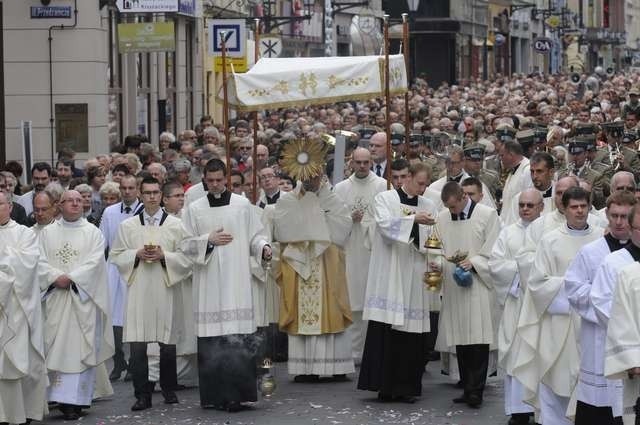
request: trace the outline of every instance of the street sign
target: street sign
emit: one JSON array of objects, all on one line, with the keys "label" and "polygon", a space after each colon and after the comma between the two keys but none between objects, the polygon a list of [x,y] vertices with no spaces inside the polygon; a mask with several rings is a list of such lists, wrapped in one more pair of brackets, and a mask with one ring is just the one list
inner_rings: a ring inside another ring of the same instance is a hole
[{"label": "street sign", "polygon": [[208,44],[209,54],[215,56],[221,56],[222,52],[222,38],[224,33],[226,52],[227,57],[244,58],[246,54],[246,29],[245,20],[241,19],[222,19],[220,20],[211,20],[208,24],[208,36],[209,42]]},{"label": "street sign", "polygon": [[[245,58],[227,58],[227,72],[243,73],[247,72],[248,68],[247,59]],[[222,65],[222,57],[217,56],[213,58],[214,60],[214,72],[221,73],[223,68]]]},{"label": "street sign", "polygon": [[175,43],[174,24],[172,20],[168,22],[130,23],[124,23],[118,24],[118,45],[120,53],[142,52],[163,51],[175,51]]},{"label": "street sign", "polygon": [[272,58],[279,57],[282,52],[282,41],[280,37],[271,35],[267,35],[260,38],[260,51],[261,57]]},{"label": "street sign", "polygon": [[116,5],[119,11],[123,13],[131,13],[174,12],[178,12],[178,0],[117,0]]},{"label": "street sign", "polygon": [[58,19],[71,18],[72,11],[71,10],[71,6],[31,6],[31,19]]},{"label": "street sign", "polygon": [[550,15],[545,21],[546,25],[552,29],[556,29],[557,28],[561,25],[562,21],[560,16],[556,15]]},{"label": "street sign", "polygon": [[498,33],[495,35],[494,44],[494,45],[498,47],[503,45],[506,41],[506,37],[502,34]]},{"label": "street sign", "polygon": [[551,39],[544,37],[538,37],[533,40],[533,47],[536,52],[541,53],[549,53],[552,49],[553,45],[553,41]]}]

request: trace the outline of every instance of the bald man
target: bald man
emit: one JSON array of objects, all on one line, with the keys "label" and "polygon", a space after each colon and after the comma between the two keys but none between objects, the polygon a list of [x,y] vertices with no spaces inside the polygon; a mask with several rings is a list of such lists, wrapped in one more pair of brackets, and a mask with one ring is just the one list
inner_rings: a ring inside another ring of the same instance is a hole
[{"label": "bald man", "polygon": [[503,314],[499,325],[498,336],[499,365],[505,372],[504,384],[505,392],[505,414],[511,416],[510,424],[529,424],[529,418],[533,415],[533,408],[522,401],[524,397],[522,386],[517,379],[513,377],[513,354],[517,349],[518,345],[515,325],[518,321],[522,304],[522,289],[520,285],[520,271],[516,257],[517,252],[524,243],[526,230],[530,223],[540,216],[544,207],[542,194],[535,187],[522,191],[518,198],[518,210],[519,220],[501,230],[500,234],[493,247],[489,261],[489,265],[499,303],[503,306]]},{"label": "bald man", "polygon": [[362,354],[367,325],[362,319],[366,284],[368,276],[368,270],[371,253],[372,239],[375,229],[375,221],[373,215],[373,199],[379,193],[386,190],[386,180],[378,176],[370,170],[372,162],[372,155],[369,150],[359,147],[353,151],[351,160],[349,165],[353,173],[349,178],[337,184],[334,190],[337,196],[341,198],[351,211],[352,225],[350,235],[345,247],[347,284],[353,317],[353,325],[346,330],[352,335],[354,361],[359,365]]},{"label": "bald man", "polygon": [[372,167],[372,171],[379,177],[384,178],[387,164],[387,135],[383,132],[378,132],[372,136],[369,142],[369,152],[371,153]]},{"label": "bald man", "polygon": [[103,237],[98,229],[83,218],[83,200],[79,191],[65,191],[60,201],[62,217],[42,230],[39,237],[40,253],[38,269],[43,300],[45,353],[46,365],[49,375],[48,401],[58,403],[58,407],[66,420],[77,420],[82,414],[81,409],[91,405],[96,377],[96,368],[113,355],[113,336],[110,324],[110,311]]}]

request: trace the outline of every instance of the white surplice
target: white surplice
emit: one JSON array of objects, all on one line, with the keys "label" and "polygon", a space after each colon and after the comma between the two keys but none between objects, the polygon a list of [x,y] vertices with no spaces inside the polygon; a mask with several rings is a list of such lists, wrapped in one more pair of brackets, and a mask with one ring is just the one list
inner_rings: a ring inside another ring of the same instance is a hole
[{"label": "white surplice", "polygon": [[424,244],[431,233],[432,226],[418,225],[418,249],[414,244],[411,235],[416,212],[427,212],[435,217],[437,212],[432,202],[419,195],[417,207],[402,204],[397,190],[390,190],[378,194],[374,200],[374,219],[377,224],[374,237],[365,295],[363,318],[389,324],[396,330],[407,332],[424,333],[430,331],[429,311],[431,294],[426,290],[423,280],[426,264]]},{"label": "white surplice", "polygon": [[[186,236],[182,244],[182,250],[193,262],[194,317],[197,337],[207,337],[234,334],[253,334],[257,328],[254,319],[251,276],[249,256],[254,255],[260,258],[266,242],[262,234],[263,227],[259,217],[247,199],[238,195],[230,194],[230,203],[224,206],[211,207],[207,196],[198,199],[186,207],[182,217]],[[233,242],[223,246],[215,246],[211,252],[207,253],[209,233],[220,229],[233,236]]]},{"label": "white surplice", "polygon": [[640,395],[640,380],[637,376],[630,380],[626,371],[640,366],[640,264],[636,260],[620,270],[617,281],[614,299],[611,303],[610,318],[608,322],[605,352],[604,374],[610,379],[622,380],[624,384],[623,419],[625,425],[634,425],[636,415],[633,408]]},{"label": "white surplice", "polygon": [[442,298],[438,336],[436,346],[439,351],[447,351],[458,345],[484,344],[495,345],[496,331],[498,323],[494,323],[495,294],[488,264],[489,256],[500,231],[500,222],[496,210],[480,204],[476,204],[468,219],[454,221],[449,210],[442,210],[438,215],[435,227],[436,233],[441,240],[445,257],[450,258],[457,253],[467,253],[466,258],[472,263],[474,272],[472,272],[473,282],[470,287],[460,287],[453,278],[455,264],[444,260]]},{"label": "white surplice", "polygon": [[[514,207],[514,203],[509,201],[514,199],[518,199],[518,194],[527,189],[533,187],[530,171],[530,166],[529,159],[524,156],[514,172],[509,173],[504,185],[502,197],[503,201],[503,207],[500,215],[503,225],[507,226],[516,222],[519,218],[518,209]],[[517,208],[517,203],[516,201],[515,206]]]},{"label": "white surplice", "polygon": [[[109,295],[112,326],[124,326],[124,319],[126,306],[127,288],[127,284],[122,278],[116,266],[108,259],[107,262],[107,270]],[[130,207],[131,209],[129,213],[125,212],[126,205],[122,202],[117,203],[104,209],[100,224],[100,229],[105,241],[105,248],[107,253],[114,242],[120,223],[133,216],[141,210],[142,204],[136,200]]]},{"label": "white surplice", "polygon": [[577,387],[577,400],[598,407],[612,407],[613,417],[622,416],[622,382],[609,380],[604,377],[604,349],[606,337],[606,327],[599,323],[595,310],[590,299],[592,284],[598,269],[604,260],[611,252],[604,236],[584,246],[578,253],[565,274],[565,290],[569,301],[572,307],[581,317],[579,342],[580,346],[580,372]]},{"label": "white surplice", "polygon": [[364,178],[359,178],[354,174],[336,185],[334,191],[343,201],[351,212],[358,210],[363,212],[363,219],[359,222],[353,222],[345,248],[347,282],[353,318],[352,324],[347,331],[351,334],[353,343],[353,356],[356,361],[360,360],[364,346],[367,324],[362,318],[362,312],[364,308],[365,295],[371,251],[376,224],[374,217],[373,205],[374,197],[379,193],[386,191],[387,181],[371,172]]},{"label": "white surplice", "polygon": [[[157,342],[175,345],[184,328],[182,306],[175,303],[176,294],[180,289],[178,285],[191,274],[191,263],[179,250],[183,237],[183,230],[181,220],[159,210],[159,217],[153,217],[159,222],[152,225],[144,222],[146,212],[125,220],[121,223],[110,253],[110,261],[117,266],[122,277],[128,285],[127,305],[123,335],[123,342]],[[161,247],[164,255],[163,262],[147,263],[137,258],[137,251],[148,244],[152,244]]]},{"label": "white surplice", "polygon": [[[44,328],[46,363],[51,383],[48,397],[50,401],[86,406],[91,404],[95,374],[95,367],[114,355],[113,336],[109,314],[108,292],[103,237],[96,227],[82,218],[74,222],[59,220],[45,228],[40,235],[40,255],[38,267],[40,286],[43,296]],[[63,274],[68,275],[74,285],[67,289],[56,288],[52,283]]]},{"label": "white surplice", "polygon": [[206,196],[207,192],[204,188],[203,182],[198,182],[189,187],[185,193],[185,201],[184,206],[185,208],[193,202],[201,198]]},{"label": "white surplice", "polygon": [[[579,354],[577,336],[579,325],[579,316],[571,310],[564,288],[564,275],[574,257],[582,246],[597,239],[602,236],[603,230],[598,227],[590,226],[584,230],[573,230],[564,225],[543,236],[538,246],[524,295],[522,308],[517,327],[517,331],[522,341],[513,364],[513,374],[525,387],[525,402],[541,407],[543,417],[552,418],[559,424],[566,422],[565,415],[559,416],[554,414],[560,410],[566,410],[578,377],[579,367]],[[540,389],[539,384],[545,384],[544,402],[538,399]]]},{"label": "white surplice", "polygon": [[43,332],[39,285],[37,283],[37,265],[39,254],[37,239],[34,232],[10,219],[6,224],[0,226],[0,239],[2,243],[0,250],[0,422],[25,423],[27,418],[41,420],[46,411],[46,387],[48,382],[45,367]]},{"label": "white surplice", "polygon": [[512,375],[513,359],[520,342],[517,337],[516,328],[522,304],[522,290],[520,286],[520,276],[518,264],[515,258],[516,254],[524,243],[526,228],[530,223],[520,219],[515,223],[502,229],[499,236],[494,245],[488,263],[493,279],[494,286],[499,304],[503,306],[503,311],[498,332],[498,343],[499,365],[505,372],[505,413],[509,415],[516,413],[528,413],[533,412],[533,408],[522,401],[524,395],[522,386]]}]

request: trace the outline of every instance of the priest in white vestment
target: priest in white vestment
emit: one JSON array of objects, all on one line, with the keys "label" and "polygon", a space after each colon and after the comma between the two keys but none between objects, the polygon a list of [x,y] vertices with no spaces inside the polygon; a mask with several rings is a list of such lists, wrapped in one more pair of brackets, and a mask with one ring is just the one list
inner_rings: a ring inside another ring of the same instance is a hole
[{"label": "priest in white vestment", "polygon": [[579,370],[579,352],[577,338],[579,318],[571,308],[564,287],[564,275],[579,249],[602,236],[603,232],[601,228],[589,225],[587,221],[590,202],[589,193],[579,187],[571,187],[564,192],[562,199],[567,224],[543,236],[538,246],[524,295],[523,304],[517,327],[518,335],[522,340],[513,368],[513,374],[524,387],[525,401],[539,408],[541,424],[571,424],[566,416],[570,398],[575,387]]},{"label": "priest in white vestment", "polygon": [[263,227],[259,217],[246,198],[231,193],[225,186],[227,181],[226,166],[219,159],[211,159],[204,168],[204,180],[209,191],[207,195],[189,204],[183,214],[184,238],[181,250],[193,261],[194,313],[198,350],[200,403],[203,408],[213,408],[235,412],[243,408],[242,402],[252,402],[257,400],[256,350],[254,336],[256,328],[249,256],[253,255],[266,260],[271,260],[271,249],[262,234]]},{"label": "priest in white vestment", "polygon": [[490,347],[494,342],[495,329],[493,311],[495,293],[488,265],[489,254],[500,232],[500,222],[495,209],[473,202],[456,182],[449,182],[444,186],[441,197],[446,209],[439,212],[434,231],[442,241],[443,253],[449,261],[444,261],[443,275],[442,304],[440,315],[437,348],[441,351],[446,351],[451,347],[455,347],[461,380],[464,390],[463,396],[453,400],[457,403],[465,403],[472,407],[479,407],[482,403],[488,368]]},{"label": "priest in white vestment", "polygon": [[182,319],[182,305],[175,304],[176,292],[180,290],[178,285],[191,274],[191,262],[178,250],[183,238],[183,232],[181,220],[170,215],[160,207],[162,192],[159,183],[154,177],[142,179],[140,190],[144,208],[141,213],[121,223],[110,253],[110,259],[117,267],[129,287],[128,292],[123,341],[130,343],[131,354],[130,369],[132,376],[136,401],[132,408],[133,411],[144,410],[151,407],[153,384],[149,380],[147,343],[160,343],[160,384],[165,404],[173,404],[178,402],[175,392],[177,385],[176,342],[184,325]]},{"label": "priest in white vestment", "polygon": [[522,385],[512,375],[513,361],[520,342],[517,338],[516,327],[521,310],[523,293],[520,283],[520,272],[516,258],[516,254],[524,243],[526,229],[532,221],[539,217],[543,209],[543,198],[538,190],[532,188],[524,191],[518,196],[519,221],[502,229],[499,236],[494,245],[488,263],[497,297],[498,302],[503,311],[499,326],[498,335],[499,365],[505,373],[504,382],[504,392],[505,414],[511,416],[510,425],[528,424],[534,411],[532,407],[523,402],[523,392]]},{"label": "priest in white vestment", "polygon": [[31,420],[41,421],[47,410],[46,389],[48,383],[45,366],[43,331],[40,292],[37,282],[37,265],[39,253],[36,235],[29,229],[10,219],[12,203],[5,193],[0,191],[0,239],[2,243],[0,250],[0,422],[21,424]]},{"label": "priest in white vestment", "polygon": [[137,214],[142,210],[143,206],[138,197],[138,190],[136,178],[132,175],[127,175],[121,178],[119,187],[122,201],[105,208],[101,218],[100,227],[105,243],[105,253],[107,257],[107,269],[110,307],[110,311],[113,329],[115,348],[115,354],[113,359],[114,367],[109,377],[112,381],[120,378],[123,372],[127,371],[128,366],[124,356],[122,337],[125,313],[127,290],[127,284],[122,278],[117,268],[108,258],[109,251],[114,241],[121,222]]},{"label": "priest in white vestment", "polygon": [[508,141],[503,144],[502,150],[500,154],[503,170],[508,170],[509,174],[505,182],[502,195],[502,207],[500,215],[501,220],[504,226],[510,225],[518,220],[518,212],[512,200],[517,199],[518,194],[524,190],[533,186],[529,163],[529,159],[523,156],[523,148],[518,142],[512,141]]},{"label": "priest in white vestment", "polygon": [[82,414],[81,409],[91,405],[94,387],[96,367],[112,356],[114,352],[110,315],[104,247],[104,240],[99,230],[83,218],[82,196],[77,191],[66,191],[61,199],[62,218],[45,228],[40,235],[40,255],[38,267],[40,287],[42,291],[46,364],[49,375],[48,401],[57,403],[66,420],[75,420]]},{"label": "priest in white vestment", "polygon": [[[294,382],[317,382],[321,376],[332,376],[333,380],[346,380],[346,374],[355,372],[351,339],[346,329],[351,323],[351,313],[346,278],[346,269],[343,248],[346,242],[351,224],[350,213],[342,200],[333,192],[321,174],[321,167],[317,167],[318,174],[307,175],[305,181],[299,181],[295,189],[283,195],[275,206],[273,217],[273,238],[280,243],[280,270],[278,283],[281,291],[279,322],[279,327],[289,335],[288,373],[294,375]],[[300,177],[290,168],[285,169],[293,176]],[[301,150],[309,146],[302,145]]]},{"label": "priest in white vestment", "polygon": [[33,213],[36,223],[31,228],[36,235],[37,235],[48,225],[54,221],[59,212],[57,203],[53,198],[50,193],[45,190],[37,193],[33,198],[34,208]]},{"label": "priest in white vestment", "polygon": [[[619,272],[607,329],[605,350],[604,369],[605,376],[610,379],[622,381],[624,386],[623,393],[623,425],[636,425],[640,419],[640,277],[640,250],[636,247],[633,251],[634,261]],[[632,232],[640,233],[638,226]],[[635,222],[640,226],[640,219]]]},{"label": "priest in white vestment", "polygon": [[373,200],[376,195],[386,190],[387,186],[386,180],[377,176],[370,169],[372,163],[370,153],[366,148],[358,148],[353,151],[350,164],[353,174],[347,179],[339,183],[334,187],[334,191],[343,201],[351,212],[352,225],[345,248],[347,283],[352,313],[353,322],[347,331],[351,336],[353,344],[353,357],[356,365],[360,364],[366,335],[367,323],[362,319],[371,250],[376,223],[373,214]]},{"label": "priest in white vestment", "polygon": [[409,170],[409,175],[400,188],[383,192],[376,196],[373,207],[373,217],[376,223],[364,303],[364,319],[369,321],[358,385],[358,389],[378,392],[378,398],[382,401],[395,401],[413,402],[421,393],[425,359],[426,337],[430,329],[430,297],[439,295],[430,293],[423,282],[424,274],[427,270],[424,244],[431,233],[437,211],[432,202],[420,196],[430,179],[430,170],[425,163],[414,163]]},{"label": "priest in white vestment", "polygon": [[623,248],[628,242],[630,235],[629,213],[636,202],[634,195],[627,191],[616,191],[607,199],[606,211],[609,221],[608,234],[584,246],[578,253],[565,275],[565,288],[571,307],[581,316],[580,335],[580,373],[577,386],[577,403],[575,425],[614,425],[620,420],[614,418],[622,416],[622,382],[607,380],[604,376],[604,350],[607,328],[600,323],[590,298],[593,281],[600,266],[607,255]]}]

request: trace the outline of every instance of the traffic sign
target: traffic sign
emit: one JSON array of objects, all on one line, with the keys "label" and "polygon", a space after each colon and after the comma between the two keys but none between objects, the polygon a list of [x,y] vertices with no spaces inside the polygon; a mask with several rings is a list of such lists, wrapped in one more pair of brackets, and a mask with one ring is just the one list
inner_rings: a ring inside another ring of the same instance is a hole
[{"label": "traffic sign", "polygon": [[544,37],[538,37],[533,40],[533,47],[536,52],[541,53],[549,53],[552,49],[553,45],[553,41],[551,39]]},{"label": "traffic sign", "polygon": [[241,19],[222,19],[220,20],[211,20],[208,24],[208,44],[209,54],[215,56],[221,56],[222,52],[222,40],[224,35],[225,48],[228,57],[244,58],[246,54],[246,30],[245,21]]},{"label": "traffic sign", "polygon": [[272,58],[279,57],[282,51],[282,41],[279,36],[270,35],[260,37],[260,51],[261,57]]}]

